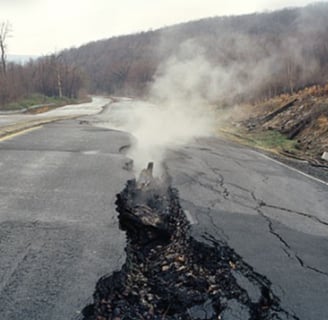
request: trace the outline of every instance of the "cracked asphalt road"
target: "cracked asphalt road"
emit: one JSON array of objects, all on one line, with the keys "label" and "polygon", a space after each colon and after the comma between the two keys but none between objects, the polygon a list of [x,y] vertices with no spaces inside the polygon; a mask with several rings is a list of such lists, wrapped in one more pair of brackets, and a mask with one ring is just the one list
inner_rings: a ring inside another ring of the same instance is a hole
[{"label": "cracked asphalt road", "polygon": [[[46,125],[42,128],[0,143],[0,319],[8,320],[29,319],[77,319],[80,311],[90,299],[96,282],[99,277],[120,267],[124,259],[125,236],[118,228],[114,203],[115,197],[132,174],[124,169],[128,160],[122,152],[129,143],[129,136],[125,133],[92,126],[93,118],[99,123],[102,116],[101,112],[94,118],[90,116],[83,118],[91,122],[82,124],[77,120],[68,120]],[[292,170],[252,150],[217,139],[199,139],[182,149],[169,151],[166,163],[167,169],[173,180],[173,185],[179,189],[183,207],[187,210],[193,224],[192,231],[195,237],[201,240],[203,235],[226,241],[255,271],[270,280],[274,292],[281,300],[281,305],[298,319],[307,320],[321,320],[327,318],[328,308],[328,186]],[[238,308],[225,317],[229,320],[240,318]]]},{"label": "cracked asphalt road", "polygon": [[92,292],[96,282],[99,277],[120,267],[124,260],[125,235],[119,230],[114,204],[115,196],[123,187],[126,180],[132,177],[130,173],[122,168],[126,162],[126,158],[118,150],[129,141],[127,135],[79,124],[79,120],[70,120],[51,124],[0,143],[0,308],[0,320],[76,319],[87,302],[91,300]]},{"label": "cracked asphalt road", "polygon": [[200,239],[204,233],[225,241],[259,273],[268,278],[273,284],[273,290],[281,300],[282,306],[298,319],[311,320],[326,319],[328,312],[328,236],[328,185],[311,179],[276,162],[255,151],[213,138],[214,139],[199,139],[193,144],[178,151],[171,151],[166,164],[174,185],[179,189],[183,207],[188,210],[194,222],[193,227],[193,234]]}]

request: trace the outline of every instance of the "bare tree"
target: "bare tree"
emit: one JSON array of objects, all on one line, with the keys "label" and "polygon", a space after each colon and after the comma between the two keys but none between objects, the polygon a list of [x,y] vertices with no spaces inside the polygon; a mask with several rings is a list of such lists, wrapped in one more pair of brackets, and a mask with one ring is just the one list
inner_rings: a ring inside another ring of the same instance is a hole
[{"label": "bare tree", "polygon": [[12,29],[11,26],[11,25],[8,21],[6,22],[2,22],[0,25],[0,41],[1,61],[1,71],[3,75],[6,75],[7,70],[6,65],[6,41],[8,37],[10,37]]},{"label": "bare tree", "polygon": [[61,98],[63,97],[62,82],[61,67],[61,63],[62,55],[60,54],[54,54],[53,56],[55,60],[56,77],[58,90],[58,94],[59,98]]}]

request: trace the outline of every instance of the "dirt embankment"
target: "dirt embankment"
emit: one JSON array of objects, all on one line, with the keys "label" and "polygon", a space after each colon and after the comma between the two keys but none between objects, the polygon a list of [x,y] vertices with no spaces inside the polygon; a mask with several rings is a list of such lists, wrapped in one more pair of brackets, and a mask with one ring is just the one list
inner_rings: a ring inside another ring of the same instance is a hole
[{"label": "dirt embankment", "polygon": [[[236,131],[239,136],[252,141],[257,145],[257,141],[271,133],[270,138],[275,137],[276,141],[270,141],[272,148],[281,153],[287,155],[297,158],[304,159],[316,164],[328,165],[328,162],[321,159],[323,153],[328,151],[328,84],[325,86],[312,86],[293,94],[287,95],[282,95],[261,103],[244,107],[242,113],[237,112],[232,118]],[[276,138],[279,134],[279,139]]]}]

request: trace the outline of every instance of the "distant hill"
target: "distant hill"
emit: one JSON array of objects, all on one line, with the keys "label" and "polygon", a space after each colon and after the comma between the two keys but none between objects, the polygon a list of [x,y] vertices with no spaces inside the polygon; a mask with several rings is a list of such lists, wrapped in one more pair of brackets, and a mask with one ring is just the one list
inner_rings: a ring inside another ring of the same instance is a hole
[{"label": "distant hill", "polygon": [[[175,54],[178,60],[188,60],[201,55],[218,73],[222,73],[222,85],[230,94],[228,101],[252,100],[269,98],[281,93],[292,92],[312,84],[320,84],[328,82],[328,3],[317,3],[303,8],[290,8],[272,12],[258,13],[236,16],[214,17],[176,25],[157,30],[108,39],[94,42],[62,52],[67,62],[83,69],[88,78],[90,92],[99,92],[135,94],[144,94],[156,75],[156,71],[161,64]],[[190,65],[190,73],[195,73],[199,67]],[[187,48],[184,53],[180,46]]]}]

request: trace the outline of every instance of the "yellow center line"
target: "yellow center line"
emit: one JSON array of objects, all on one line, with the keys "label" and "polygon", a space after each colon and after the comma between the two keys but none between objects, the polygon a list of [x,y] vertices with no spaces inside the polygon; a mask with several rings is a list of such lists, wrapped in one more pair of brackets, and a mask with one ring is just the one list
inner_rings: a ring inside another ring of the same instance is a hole
[{"label": "yellow center line", "polygon": [[40,125],[42,126],[37,126],[30,128],[24,129],[18,132],[13,133],[9,133],[3,137],[0,138],[0,142],[4,142],[3,141],[11,139],[17,136],[22,135],[35,130],[42,128],[44,126]]}]

